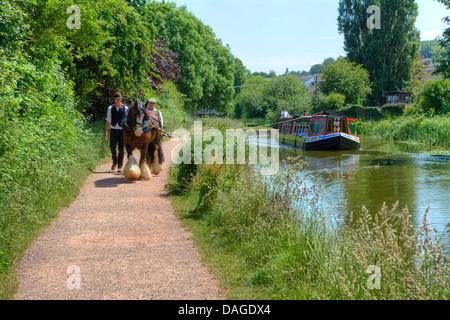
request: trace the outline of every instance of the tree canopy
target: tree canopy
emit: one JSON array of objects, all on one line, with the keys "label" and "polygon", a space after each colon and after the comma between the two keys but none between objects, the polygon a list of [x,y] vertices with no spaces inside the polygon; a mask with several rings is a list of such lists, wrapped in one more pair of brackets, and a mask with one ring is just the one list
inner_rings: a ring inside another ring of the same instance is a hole
[{"label": "tree canopy", "polygon": [[74,2],[67,0],[46,0],[44,1],[33,1],[31,6],[26,8],[31,20],[32,41],[29,48],[38,59],[53,53],[54,58],[61,60],[61,64],[75,85],[75,91],[80,101],[81,108],[85,111],[89,111],[95,114],[103,106],[105,97],[109,99],[115,91],[122,91],[125,97],[133,97],[141,91],[152,90],[146,75],[152,68],[149,57],[153,52],[153,45],[155,38],[155,31],[153,26],[144,22],[135,8],[120,0],[101,0],[97,1],[85,0],[76,1],[80,11],[80,28],[67,28],[67,21],[70,16],[66,11]]},{"label": "tree canopy", "polygon": [[[437,68],[436,73],[442,73],[445,78],[450,78],[450,27],[444,31],[442,39],[439,40],[439,44],[444,48],[446,48],[444,55],[444,57],[439,61],[440,63],[439,67]],[[443,4],[448,8],[446,9],[450,9],[450,0],[435,0]],[[443,19],[447,24],[448,25],[450,25],[450,16],[448,16]]]},{"label": "tree canopy", "polygon": [[268,80],[260,76],[253,76],[246,81],[240,92],[236,97],[237,105],[239,109],[238,115],[241,113],[248,117],[254,117],[258,118],[263,117],[268,117],[270,121],[276,122],[283,107],[286,107],[287,111],[292,114],[302,114],[304,109],[309,108],[309,93],[305,86],[301,83],[297,77],[291,75],[287,76],[279,76]]},{"label": "tree canopy", "polygon": [[[371,98],[372,104],[382,104],[387,91],[401,90],[409,85],[413,75],[414,63],[419,47],[419,33],[415,26],[415,22],[418,15],[418,6],[414,0],[380,0],[376,1],[366,0],[340,0],[338,23],[339,32],[344,35],[344,48],[350,61],[362,65],[369,73],[370,79],[374,86]],[[381,29],[369,29],[366,23],[370,16],[366,10],[374,3],[380,7]]]},{"label": "tree canopy", "polygon": [[329,95],[333,93],[342,94],[345,98],[345,103],[350,104],[355,104],[365,99],[372,92],[368,72],[360,65],[350,62],[345,58],[340,57],[336,62],[328,64],[323,71],[322,76],[324,82],[320,85],[320,89],[325,95]]},{"label": "tree canopy", "polygon": [[[178,7],[173,3],[139,0],[135,1],[115,0],[81,0],[76,3],[81,18],[78,27],[69,28],[69,21],[73,16],[69,8],[74,7],[72,0],[21,0],[2,2],[2,11],[0,17],[9,23],[0,24],[0,44],[2,49],[22,47],[24,52],[37,61],[55,61],[73,83],[79,110],[97,117],[103,117],[104,108],[114,92],[121,91],[127,100],[140,96],[153,96],[160,88],[163,80],[174,80],[178,88],[187,98],[185,106],[189,109],[209,107],[223,112],[231,107],[234,95],[239,92],[239,87],[250,73],[239,59],[231,54],[229,47],[222,44],[221,40],[217,38],[211,28],[198,19],[184,7]],[[13,2],[24,10],[19,17],[16,13],[12,18],[14,9]]]},{"label": "tree canopy", "polygon": [[145,4],[141,10],[143,18],[148,24],[153,24],[160,39],[164,40],[170,50],[179,54],[178,64],[181,68],[181,75],[178,84],[180,91],[188,97],[187,106],[192,109],[200,107],[209,107],[219,110],[226,110],[231,104],[235,92],[233,88],[236,62],[229,49],[222,44],[221,40],[217,38],[211,28],[204,24],[184,7],[177,8],[174,3],[164,3],[152,1]]}]

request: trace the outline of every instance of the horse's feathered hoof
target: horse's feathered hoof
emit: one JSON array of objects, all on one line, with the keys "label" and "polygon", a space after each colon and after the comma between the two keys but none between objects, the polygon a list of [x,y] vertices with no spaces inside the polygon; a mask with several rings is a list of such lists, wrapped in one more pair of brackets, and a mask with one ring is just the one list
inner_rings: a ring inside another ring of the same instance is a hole
[{"label": "horse's feathered hoof", "polygon": [[151,172],[155,175],[159,175],[163,170],[163,166],[162,165],[152,164],[151,168]]},{"label": "horse's feathered hoof", "polygon": [[147,181],[151,180],[152,176],[152,174],[147,164],[147,163],[144,162],[140,167],[141,175],[140,174],[139,180]]},{"label": "horse's feathered hoof", "polygon": [[137,181],[141,175],[141,171],[136,161],[133,156],[130,156],[127,163],[124,168],[123,170],[123,174],[126,179],[130,181]]}]

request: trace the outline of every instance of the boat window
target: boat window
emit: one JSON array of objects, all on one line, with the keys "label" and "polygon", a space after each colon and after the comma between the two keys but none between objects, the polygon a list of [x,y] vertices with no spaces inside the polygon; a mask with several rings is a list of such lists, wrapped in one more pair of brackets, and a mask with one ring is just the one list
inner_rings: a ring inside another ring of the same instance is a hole
[{"label": "boat window", "polygon": [[315,120],[311,122],[310,126],[310,130],[309,134],[312,135],[316,135],[323,134],[325,130],[326,122],[325,118],[321,120]]},{"label": "boat window", "polygon": [[333,127],[332,129],[333,123],[332,119],[328,119],[327,129],[327,133],[333,133]]},{"label": "boat window", "polygon": [[282,134],[289,134],[290,132],[291,127],[292,123],[292,121],[290,120],[283,120],[282,127]]},{"label": "boat window", "polygon": [[347,126],[347,121],[346,119],[342,119],[341,122],[341,132],[344,133],[348,133]]},{"label": "boat window", "polygon": [[356,126],[356,122],[354,121],[348,121],[349,133],[352,135],[357,135]]}]

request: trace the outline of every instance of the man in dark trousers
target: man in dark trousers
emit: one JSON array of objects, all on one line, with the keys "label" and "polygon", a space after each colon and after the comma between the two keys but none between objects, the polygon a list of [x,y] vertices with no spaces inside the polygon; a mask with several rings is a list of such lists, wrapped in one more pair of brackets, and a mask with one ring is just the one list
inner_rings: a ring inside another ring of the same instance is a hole
[{"label": "man in dark trousers", "polygon": [[[128,107],[122,104],[122,95],[119,93],[115,93],[114,98],[115,104],[109,107],[107,112],[106,125],[104,137],[108,141],[108,131],[111,127],[110,140],[110,147],[112,156],[113,164],[111,170],[115,170],[118,165],[118,172],[121,172],[122,170],[124,155],[124,145],[122,124],[122,120],[128,110]],[[118,157],[117,154],[116,147],[118,144],[119,150]]]}]

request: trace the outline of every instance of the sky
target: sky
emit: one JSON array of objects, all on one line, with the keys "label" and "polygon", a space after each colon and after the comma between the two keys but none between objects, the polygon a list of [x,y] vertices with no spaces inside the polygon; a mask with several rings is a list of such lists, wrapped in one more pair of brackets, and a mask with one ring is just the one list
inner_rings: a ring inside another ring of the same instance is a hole
[{"label": "sky", "polygon": [[[252,73],[260,71],[267,72],[273,70],[278,74],[284,74],[287,68],[291,71],[309,71],[312,65],[322,63],[325,58],[345,56],[343,35],[339,34],[337,28],[338,6],[339,0],[167,0],[175,3],[179,6],[185,5],[187,9],[204,23],[212,28],[217,38],[221,39],[223,44],[230,46],[232,54],[241,60]],[[419,7],[419,15],[415,26],[421,33],[421,40],[432,40],[439,36],[447,26],[442,20],[445,16],[450,16],[450,11],[442,4],[434,0],[416,0]]]}]

